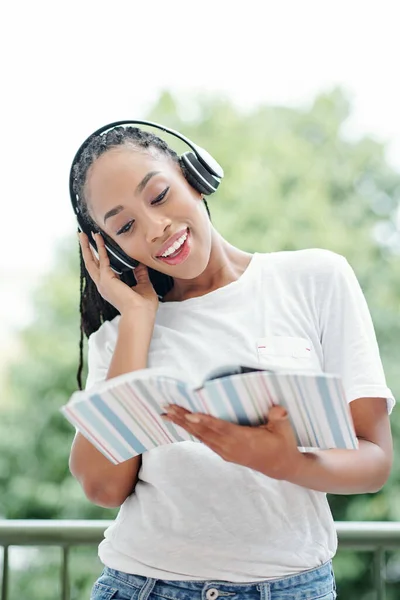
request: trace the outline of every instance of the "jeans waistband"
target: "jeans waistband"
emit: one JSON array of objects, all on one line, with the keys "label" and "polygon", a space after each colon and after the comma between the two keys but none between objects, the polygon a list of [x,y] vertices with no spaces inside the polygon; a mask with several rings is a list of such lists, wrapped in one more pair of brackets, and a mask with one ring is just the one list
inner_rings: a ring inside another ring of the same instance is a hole
[{"label": "jeans waistband", "polygon": [[107,567],[104,568],[103,573],[134,587],[140,588],[150,579],[158,583],[178,586],[183,589],[197,591],[202,590],[205,585],[209,586],[213,584],[223,586],[225,591],[236,590],[240,589],[242,593],[250,592],[255,590],[259,591],[264,588],[268,587],[271,591],[276,590],[282,590],[308,584],[318,579],[323,578],[333,577],[332,564],[331,560],[314,568],[295,574],[286,576],[282,578],[267,579],[262,581],[248,582],[232,582],[224,580],[170,580],[150,578],[145,576],[130,574]]}]

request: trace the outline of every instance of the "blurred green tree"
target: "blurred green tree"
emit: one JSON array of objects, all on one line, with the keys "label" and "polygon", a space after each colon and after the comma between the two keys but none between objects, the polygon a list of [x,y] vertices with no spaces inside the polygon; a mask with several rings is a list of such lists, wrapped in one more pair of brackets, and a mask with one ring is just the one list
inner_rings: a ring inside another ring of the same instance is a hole
[{"label": "blurred green tree", "polygon": [[[399,213],[400,177],[387,163],[384,146],[369,137],[353,141],[345,137],[346,125],[351,106],[342,90],[335,89],[317,97],[310,107],[302,109],[262,106],[245,113],[240,111],[227,99],[205,96],[182,105],[170,92],[163,93],[149,114],[149,118],[180,130],[210,151],[224,165],[225,179],[220,190],[209,202],[214,224],[229,241],[247,250],[264,252],[312,247],[324,247],[345,255],[355,270],[366,295],[374,321],[389,385],[398,397],[400,388],[396,375],[399,361],[400,255]],[[115,512],[90,505],[68,471],[68,458],[73,432],[58,410],[76,388],[75,376],[78,358],[78,265],[76,240],[66,240],[60,246],[55,268],[38,287],[34,299],[36,319],[20,335],[22,353],[9,370],[9,408],[1,416],[0,455],[0,513],[8,518],[113,518]],[[331,496],[330,501],[335,518],[339,520],[396,520],[400,518],[400,468],[396,464],[389,482],[377,495]],[[335,562],[341,592],[345,598],[367,599],[370,588],[369,570],[370,557],[340,552]],[[74,594],[81,598],[96,567],[77,561]],[[21,597],[25,585],[29,585],[31,600],[47,600],[46,592],[32,587],[31,571],[20,574],[14,598]],[[400,419],[395,412],[392,419],[395,442],[399,440]],[[185,147],[171,143],[179,151]],[[390,588],[388,598],[396,598]],[[90,573],[86,578],[83,564]],[[54,591],[47,597],[54,598]]]}]

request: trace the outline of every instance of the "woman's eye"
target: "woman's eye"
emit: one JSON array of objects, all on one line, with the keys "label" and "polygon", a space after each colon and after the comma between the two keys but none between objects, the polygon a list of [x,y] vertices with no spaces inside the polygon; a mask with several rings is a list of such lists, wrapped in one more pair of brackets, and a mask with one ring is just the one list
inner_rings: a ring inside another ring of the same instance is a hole
[{"label": "woman's eye", "polygon": [[151,205],[157,204],[161,202],[164,199],[170,188],[168,187],[164,189],[162,193],[153,200],[151,201]]},{"label": "woman's eye", "polygon": [[[155,199],[151,201],[151,205],[153,205],[161,203],[164,199],[168,192],[170,188],[166,187]],[[133,223],[134,225],[134,220],[129,221],[129,222],[116,232],[116,235],[122,235],[127,233],[131,230]]]},{"label": "woman's eye", "polygon": [[117,231],[116,235],[120,235],[129,232],[134,222],[134,220],[131,220],[124,226],[119,230]]}]

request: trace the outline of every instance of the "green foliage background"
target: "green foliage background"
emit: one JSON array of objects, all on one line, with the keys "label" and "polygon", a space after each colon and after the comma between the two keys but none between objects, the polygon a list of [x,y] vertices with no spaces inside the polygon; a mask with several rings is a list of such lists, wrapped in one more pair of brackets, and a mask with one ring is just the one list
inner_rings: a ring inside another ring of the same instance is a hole
[{"label": "green foliage background", "polygon": [[[238,110],[230,100],[205,95],[184,104],[167,91],[161,96],[147,117],[181,131],[211,152],[224,166],[225,178],[220,190],[209,202],[214,225],[232,243],[246,250],[263,252],[311,247],[327,248],[345,255],[354,268],[365,293],[374,321],[388,382],[396,397],[400,396],[400,384],[396,376],[400,357],[400,245],[396,225],[399,225],[400,175],[388,166],[383,145],[368,137],[353,141],[346,140],[344,130],[351,108],[344,92],[336,88],[329,93],[319,95],[308,109],[261,106],[246,113]],[[30,519],[113,518],[117,512],[90,505],[68,471],[68,458],[73,431],[57,411],[76,388],[75,377],[78,359],[78,268],[76,239],[60,241],[55,269],[40,283],[34,296],[35,321],[20,334],[20,353],[9,369],[5,400],[0,407],[0,516],[11,519]],[[30,600],[54,600],[57,596],[59,555],[52,550],[18,551],[17,563],[12,573],[11,600],[16,600],[29,594]],[[398,520],[400,516],[400,466],[396,461],[390,480],[383,490],[376,495],[330,496],[330,503],[336,520]],[[334,564],[342,598],[371,599],[371,555],[339,551]],[[88,598],[91,585],[101,569],[96,549],[75,550],[72,567],[72,599]],[[400,577],[399,556],[391,554],[388,563],[388,600],[395,600]],[[400,436],[400,417],[394,410],[392,421],[396,450]],[[186,149],[178,144],[173,144],[178,151]]]}]

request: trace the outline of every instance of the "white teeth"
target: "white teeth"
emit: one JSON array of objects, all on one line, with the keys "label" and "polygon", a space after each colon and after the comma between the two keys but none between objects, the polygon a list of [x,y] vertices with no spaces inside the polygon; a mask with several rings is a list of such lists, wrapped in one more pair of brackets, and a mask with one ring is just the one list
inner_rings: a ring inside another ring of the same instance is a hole
[{"label": "white teeth", "polygon": [[183,235],[160,256],[165,257],[166,257],[175,252],[179,249],[187,238],[187,232]]}]

